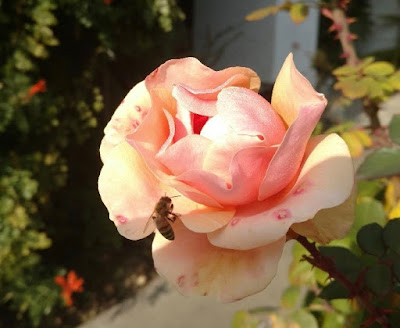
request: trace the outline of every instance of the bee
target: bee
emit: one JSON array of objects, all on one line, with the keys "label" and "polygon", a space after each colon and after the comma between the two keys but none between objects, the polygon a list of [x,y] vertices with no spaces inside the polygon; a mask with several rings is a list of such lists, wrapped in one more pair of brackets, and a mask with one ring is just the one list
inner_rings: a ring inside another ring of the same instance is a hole
[{"label": "bee", "polygon": [[[162,196],[155,206],[154,210],[149,219],[143,231],[145,231],[150,224],[152,218],[160,233],[168,240],[174,240],[175,236],[174,232],[170,223],[175,221],[178,216],[178,214],[173,213],[173,206],[171,198],[166,196]],[[176,197],[178,196],[173,196]]]}]

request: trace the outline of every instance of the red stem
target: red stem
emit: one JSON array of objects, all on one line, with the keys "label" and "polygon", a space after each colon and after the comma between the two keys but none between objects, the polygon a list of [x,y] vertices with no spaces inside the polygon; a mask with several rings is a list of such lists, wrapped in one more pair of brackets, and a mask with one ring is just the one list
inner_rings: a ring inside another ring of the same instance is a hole
[{"label": "red stem", "polygon": [[311,256],[305,256],[304,258],[312,265],[328,273],[333,278],[341,283],[349,290],[351,298],[356,298],[363,307],[369,312],[370,316],[361,327],[368,327],[371,321],[380,323],[385,328],[390,328],[386,314],[387,311],[374,307],[370,299],[369,295],[363,287],[362,285],[356,283],[354,284],[350,281],[340,272],[336,268],[333,259],[322,255],[317,248],[314,242],[309,242],[304,236],[298,235],[292,231],[289,231],[289,236],[298,241],[303,247],[307,249]]}]

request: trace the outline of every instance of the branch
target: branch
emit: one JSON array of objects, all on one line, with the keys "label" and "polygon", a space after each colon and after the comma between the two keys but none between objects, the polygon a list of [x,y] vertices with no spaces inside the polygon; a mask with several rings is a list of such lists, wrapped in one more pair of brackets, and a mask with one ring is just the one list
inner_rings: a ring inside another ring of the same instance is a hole
[{"label": "branch", "polygon": [[349,290],[351,298],[355,298],[369,313],[370,315],[361,327],[367,327],[374,322],[380,323],[385,328],[390,328],[385,310],[377,308],[372,304],[368,292],[363,288],[362,284],[354,284],[344,275],[336,269],[333,259],[323,256],[317,248],[315,242],[309,242],[304,236],[298,235],[290,229],[288,234],[290,238],[295,239],[305,248],[307,249],[311,256],[306,256],[305,259],[312,265],[328,273],[333,278],[345,286]]}]

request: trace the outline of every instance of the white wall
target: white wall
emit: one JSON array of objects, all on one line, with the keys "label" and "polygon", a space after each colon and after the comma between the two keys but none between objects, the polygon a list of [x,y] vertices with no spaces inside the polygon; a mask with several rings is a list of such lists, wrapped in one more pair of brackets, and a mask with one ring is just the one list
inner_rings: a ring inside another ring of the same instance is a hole
[{"label": "white wall", "polygon": [[245,16],[252,11],[265,6],[281,3],[285,0],[196,0],[194,8],[194,32],[193,37],[195,54],[206,64],[216,69],[220,69],[230,66],[244,66],[249,67],[256,71],[264,82],[274,82],[282,64],[289,52],[293,52],[296,65],[301,72],[314,83],[315,75],[311,66],[311,61],[316,49],[317,44],[319,15],[317,11],[311,10],[308,18],[304,23],[297,25],[292,23],[287,12],[283,12],[256,22],[245,22]]}]

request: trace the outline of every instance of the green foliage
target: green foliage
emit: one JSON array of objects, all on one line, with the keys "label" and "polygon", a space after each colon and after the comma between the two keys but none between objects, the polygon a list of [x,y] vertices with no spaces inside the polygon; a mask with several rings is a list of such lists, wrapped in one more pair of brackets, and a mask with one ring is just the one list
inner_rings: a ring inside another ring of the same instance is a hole
[{"label": "green foliage", "polygon": [[377,178],[388,177],[400,174],[400,149],[394,148],[390,148],[382,147],[377,150],[366,157],[364,161],[358,169],[357,174],[360,179],[373,179]]},{"label": "green foliage", "polygon": [[383,239],[383,227],[376,223],[374,223],[362,227],[359,231],[357,235],[357,240],[358,244],[362,250],[366,253],[376,256],[381,256],[385,253],[386,249]]},{"label": "green foliage", "polygon": [[[97,198],[96,181],[99,165],[97,152],[92,151],[98,147],[100,131],[97,121],[110,119],[102,116],[103,103],[108,101],[108,107],[113,109],[115,100],[109,95],[115,93],[118,100],[123,96],[106,86],[113,79],[114,65],[131,76],[125,86],[115,83],[124,93],[135,81],[137,75],[143,76],[142,70],[150,71],[142,61],[134,67],[135,58],[157,46],[153,62],[164,53],[159,41],[163,38],[173,40],[172,33],[167,34],[185,15],[174,0],[111,1],[108,5],[105,1],[55,0],[0,1],[0,36],[3,41],[0,46],[0,186],[0,301],[5,322],[11,321],[11,326],[25,327],[40,326],[44,317],[63,304],[59,288],[54,282],[54,277],[62,267],[89,266],[120,246],[122,242],[115,233],[107,233],[115,227],[97,217],[105,217],[104,208]],[[91,142],[89,153],[84,147]],[[92,225],[95,220],[103,223]]]},{"label": "green foliage", "polygon": [[397,144],[400,145],[400,115],[395,115],[392,119],[390,124],[389,127],[389,131],[391,140]]},{"label": "green foliage", "polygon": [[291,308],[295,307],[299,300],[300,295],[301,291],[299,287],[297,286],[289,286],[283,293],[281,297],[281,306],[285,308]]}]

